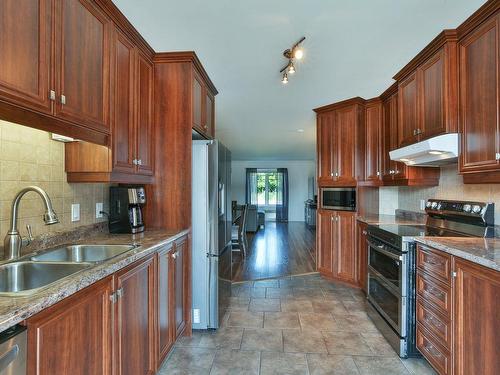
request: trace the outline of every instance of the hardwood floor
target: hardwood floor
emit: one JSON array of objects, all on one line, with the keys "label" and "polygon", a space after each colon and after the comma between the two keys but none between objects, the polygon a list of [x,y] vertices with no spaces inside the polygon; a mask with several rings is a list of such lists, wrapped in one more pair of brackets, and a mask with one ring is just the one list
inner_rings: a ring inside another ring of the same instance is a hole
[{"label": "hardwood floor", "polygon": [[308,273],[316,271],[315,262],[315,230],[308,229],[304,222],[290,222],[286,223],[266,222],[265,228],[258,231],[254,234],[248,232],[248,244],[247,257],[242,259],[238,252],[233,252],[232,278],[233,282],[263,279]]}]

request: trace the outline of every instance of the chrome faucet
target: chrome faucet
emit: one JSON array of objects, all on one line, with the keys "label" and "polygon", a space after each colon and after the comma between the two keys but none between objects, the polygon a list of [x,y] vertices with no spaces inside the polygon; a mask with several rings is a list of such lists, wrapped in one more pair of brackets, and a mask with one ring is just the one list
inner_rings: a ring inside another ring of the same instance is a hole
[{"label": "chrome faucet", "polygon": [[38,193],[42,199],[44,203],[46,211],[43,217],[43,219],[46,225],[55,224],[59,222],[58,218],[52,206],[51,200],[45,191],[39,187],[35,186],[28,186],[20,191],[16,196],[12,204],[10,228],[4,240],[4,260],[12,260],[20,257],[20,251],[22,246],[26,246],[32,240],[31,227],[27,226],[29,238],[27,239],[22,238],[17,228],[18,209],[21,198],[28,192],[32,191]]}]

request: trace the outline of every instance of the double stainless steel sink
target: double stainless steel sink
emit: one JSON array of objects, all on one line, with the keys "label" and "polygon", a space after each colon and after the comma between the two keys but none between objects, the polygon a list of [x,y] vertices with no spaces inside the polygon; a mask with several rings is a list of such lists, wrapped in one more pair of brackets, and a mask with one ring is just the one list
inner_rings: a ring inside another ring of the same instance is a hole
[{"label": "double stainless steel sink", "polygon": [[105,261],[132,250],[138,246],[135,245],[72,245],[49,250],[32,256],[27,256],[15,261],[0,265],[0,296],[18,296],[32,293],[39,289],[94,265]]}]

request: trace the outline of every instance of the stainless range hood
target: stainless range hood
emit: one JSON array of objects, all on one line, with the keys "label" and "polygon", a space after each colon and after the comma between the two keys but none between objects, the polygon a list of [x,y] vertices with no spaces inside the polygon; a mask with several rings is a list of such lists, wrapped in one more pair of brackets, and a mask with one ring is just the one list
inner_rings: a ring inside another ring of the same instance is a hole
[{"label": "stainless range hood", "polygon": [[449,134],[440,135],[414,144],[394,150],[389,152],[391,160],[403,162],[409,166],[419,166],[438,167],[442,165],[457,163],[458,155],[459,133],[451,133]]}]

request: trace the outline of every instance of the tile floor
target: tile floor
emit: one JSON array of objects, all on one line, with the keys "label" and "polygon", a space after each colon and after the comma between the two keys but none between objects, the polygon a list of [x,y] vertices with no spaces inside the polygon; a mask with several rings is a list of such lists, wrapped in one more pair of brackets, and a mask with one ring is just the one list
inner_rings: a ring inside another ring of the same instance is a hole
[{"label": "tile floor", "polygon": [[224,319],[223,327],[216,331],[194,331],[192,337],[185,337],[179,340],[159,373],[161,375],[222,374],[247,375],[348,375],[352,374],[383,375],[415,374],[424,375],[435,373],[424,359],[401,360],[378,331],[366,314],[363,294],[358,290],[322,279],[316,274],[234,284],[230,310]]}]

